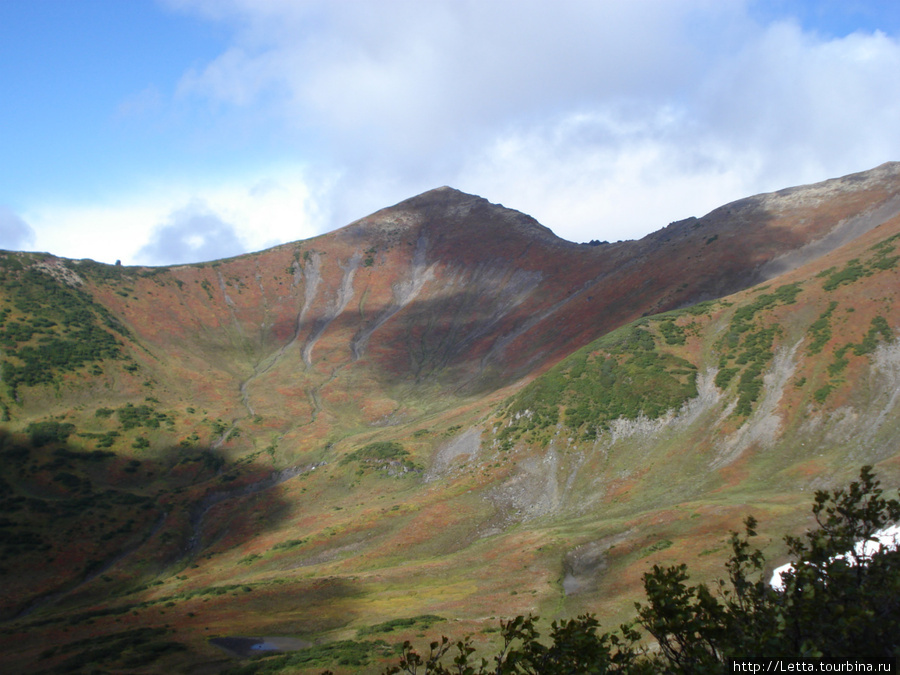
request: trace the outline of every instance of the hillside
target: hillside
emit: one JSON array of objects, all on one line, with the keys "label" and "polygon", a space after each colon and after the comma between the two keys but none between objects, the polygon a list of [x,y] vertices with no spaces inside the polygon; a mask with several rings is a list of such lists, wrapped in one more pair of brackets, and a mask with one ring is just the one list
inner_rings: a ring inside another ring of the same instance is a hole
[{"label": "hillside", "polygon": [[491,641],[496,618],[534,611],[548,619],[592,610],[609,626],[627,616],[649,564],[683,559],[702,575],[719,571],[727,532],[751,512],[777,558],[782,534],[803,530],[811,490],[843,484],[865,463],[874,464],[887,485],[900,484],[898,440],[900,163],[851,176],[741,200],[634,241],[592,245],[564,242],[529,216],[446,187],[432,190],[322,236],[231,259],[169,268],[119,267],[34,253],[0,253],[0,345],[2,364],[2,474],[0,641],[18,672],[71,669],[90,663],[119,672],[218,672],[239,663],[250,642],[211,643],[209,638],[280,637],[289,648],[313,642],[334,645],[309,671],[330,667],[335,654],[373,665],[388,645],[431,629]]}]

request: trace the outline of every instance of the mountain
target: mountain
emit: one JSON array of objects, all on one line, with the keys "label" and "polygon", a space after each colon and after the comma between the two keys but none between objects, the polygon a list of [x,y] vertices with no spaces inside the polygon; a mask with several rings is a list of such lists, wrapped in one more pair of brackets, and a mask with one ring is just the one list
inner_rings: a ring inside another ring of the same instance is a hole
[{"label": "mountain", "polygon": [[535,611],[547,619],[592,611],[609,627],[629,617],[643,571],[653,564],[688,560],[701,576],[719,573],[727,534],[751,513],[758,518],[767,552],[782,556],[781,535],[803,531],[811,490],[843,484],[868,462],[891,487],[900,479],[898,429],[900,164],[890,163],[864,173],[740,200],[701,217],[675,222],[639,241],[581,244],[564,241],[529,216],[447,187],[432,190],[322,236],[231,259],[165,268],[122,267],[21,252],[0,253],[0,357],[2,361],[0,643],[18,673],[99,667],[117,672],[220,672],[262,636],[268,646],[320,645],[307,651],[309,671],[375,669],[386,644],[434,631],[490,642],[496,618]]}]

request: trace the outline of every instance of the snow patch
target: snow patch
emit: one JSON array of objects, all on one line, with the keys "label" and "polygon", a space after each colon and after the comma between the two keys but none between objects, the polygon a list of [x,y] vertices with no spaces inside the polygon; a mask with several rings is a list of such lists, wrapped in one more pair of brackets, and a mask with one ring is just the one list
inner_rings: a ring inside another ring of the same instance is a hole
[{"label": "snow patch", "polygon": [[[873,539],[858,542],[854,548],[852,555],[848,552],[836,558],[847,560],[852,566],[859,561],[866,561],[883,549],[894,550],[900,548],[900,525],[894,525],[874,533]],[[768,584],[774,589],[780,591],[784,590],[783,575],[789,571],[793,570],[793,563],[788,563],[775,569]]]}]

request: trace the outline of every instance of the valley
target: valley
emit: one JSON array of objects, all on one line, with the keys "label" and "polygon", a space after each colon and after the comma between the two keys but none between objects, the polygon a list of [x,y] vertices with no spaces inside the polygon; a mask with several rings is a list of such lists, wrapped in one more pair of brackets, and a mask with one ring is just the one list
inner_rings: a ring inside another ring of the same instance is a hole
[{"label": "valley", "polygon": [[112,266],[38,253],[0,252],[0,504],[1,645],[14,672],[224,672],[252,663],[221,645],[306,645],[307,662],[284,672],[378,672],[405,638],[424,644],[436,634],[471,635],[477,647],[496,643],[498,619],[535,612],[546,622],[592,611],[608,629],[632,617],[643,574],[651,565],[687,561],[700,579],[720,575],[729,536],[748,514],[757,517],[763,548],[773,562],[786,562],[783,536],[808,529],[812,492],[844,485],[869,463],[891,490],[900,485],[900,164],[890,163],[863,173],[740,200],[698,218],[675,222],[639,241],[587,244],[564,241],[527,215],[447,187],[424,193],[325,235],[230,259],[162,268]]}]

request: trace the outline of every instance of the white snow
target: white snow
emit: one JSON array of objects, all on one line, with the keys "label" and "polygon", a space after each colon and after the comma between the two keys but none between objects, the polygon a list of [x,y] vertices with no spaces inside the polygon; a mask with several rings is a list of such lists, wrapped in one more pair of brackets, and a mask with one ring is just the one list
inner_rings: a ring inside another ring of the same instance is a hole
[{"label": "white snow", "polygon": [[[900,523],[874,533],[875,540],[859,541],[854,548],[855,555],[862,557],[868,557],[876,554],[882,545],[891,551],[900,547]],[[773,588],[780,591],[784,589],[782,575],[793,568],[793,564],[789,563],[776,568],[773,572],[769,584]],[[844,554],[841,558],[845,558],[850,554]]]}]

